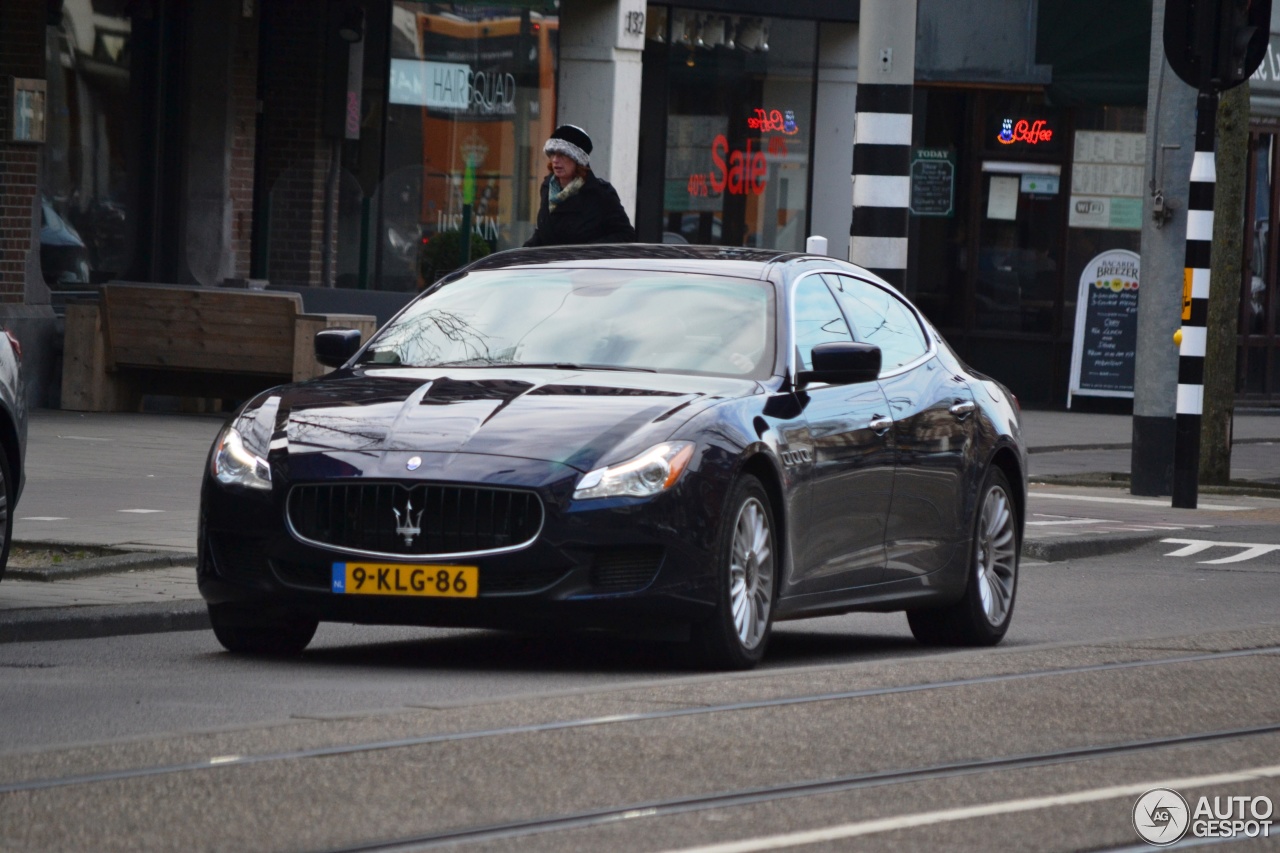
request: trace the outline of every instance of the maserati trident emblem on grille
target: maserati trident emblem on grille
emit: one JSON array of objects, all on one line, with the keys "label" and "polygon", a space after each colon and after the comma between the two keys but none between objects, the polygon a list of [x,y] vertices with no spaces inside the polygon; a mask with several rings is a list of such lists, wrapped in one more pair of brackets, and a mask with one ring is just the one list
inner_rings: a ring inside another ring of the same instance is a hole
[{"label": "maserati trident emblem on grille", "polygon": [[411,546],[415,537],[421,532],[420,524],[422,515],[424,510],[420,508],[415,518],[413,511],[411,498],[407,498],[403,515],[399,509],[393,508],[397,523],[395,530],[397,535],[403,536],[405,547]]}]

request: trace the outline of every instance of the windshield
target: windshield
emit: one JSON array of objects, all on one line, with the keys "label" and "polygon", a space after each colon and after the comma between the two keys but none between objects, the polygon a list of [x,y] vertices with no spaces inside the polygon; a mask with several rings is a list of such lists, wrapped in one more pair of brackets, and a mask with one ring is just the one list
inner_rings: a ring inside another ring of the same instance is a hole
[{"label": "windshield", "polygon": [[767,283],[733,278],[660,272],[587,269],[495,270],[472,273],[424,296],[380,332],[360,359],[367,364],[441,366],[529,365],[542,367],[621,369],[766,378],[773,367],[773,287]]}]

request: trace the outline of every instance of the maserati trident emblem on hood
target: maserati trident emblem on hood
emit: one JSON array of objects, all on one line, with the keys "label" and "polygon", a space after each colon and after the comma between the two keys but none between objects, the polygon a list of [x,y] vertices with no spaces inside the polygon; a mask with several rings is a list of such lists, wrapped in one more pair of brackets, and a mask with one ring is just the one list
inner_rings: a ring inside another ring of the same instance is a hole
[{"label": "maserati trident emblem on hood", "polygon": [[397,523],[395,530],[396,534],[402,536],[406,547],[410,547],[414,539],[421,532],[420,523],[424,509],[419,509],[417,515],[413,515],[411,497],[406,500],[403,516],[399,509],[392,507]]}]

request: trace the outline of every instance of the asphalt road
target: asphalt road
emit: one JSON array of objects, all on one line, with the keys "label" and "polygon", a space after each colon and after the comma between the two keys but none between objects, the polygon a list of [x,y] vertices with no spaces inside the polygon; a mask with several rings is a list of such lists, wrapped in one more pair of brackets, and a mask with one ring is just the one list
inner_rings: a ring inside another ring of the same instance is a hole
[{"label": "asphalt road", "polygon": [[677,648],[594,638],[530,638],[494,633],[327,626],[300,660],[243,661],[222,653],[204,632],[0,646],[0,850],[225,849],[285,850],[386,849],[385,840],[422,850],[448,841],[465,850],[721,850],[711,845],[748,840],[751,849],[868,850],[1114,849],[1141,845],[1132,825],[1133,803],[1146,788],[1168,785],[1188,796],[1280,796],[1280,621],[1275,607],[1280,548],[1280,532],[1276,524],[1177,532],[1125,555],[1025,566],[1014,626],[1005,644],[994,650],[946,652],[915,646],[900,615],[850,616],[780,626],[765,667],[746,675],[707,675],[683,668]]}]

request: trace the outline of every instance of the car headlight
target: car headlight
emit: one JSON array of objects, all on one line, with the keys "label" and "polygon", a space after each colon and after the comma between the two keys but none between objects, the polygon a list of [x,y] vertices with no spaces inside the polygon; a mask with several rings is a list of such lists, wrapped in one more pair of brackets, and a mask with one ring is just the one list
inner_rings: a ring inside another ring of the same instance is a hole
[{"label": "car headlight", "polygon": [[233,427],[227,427],[219,438],[212,458],[211,471],[214,477],[223,484],[237,485],[249,488],[267,490],[271,488],[270,466],[263,457],[253,453],[247,449],[240,433]]},{"label": "car headlight", "polygon": [[622,496],[648,497],[669,489],[677,482],[693,456],[694,442],[676,441],[659,444],[625,462],[591,471],[582,477],[573,495],[574,500]]}]

